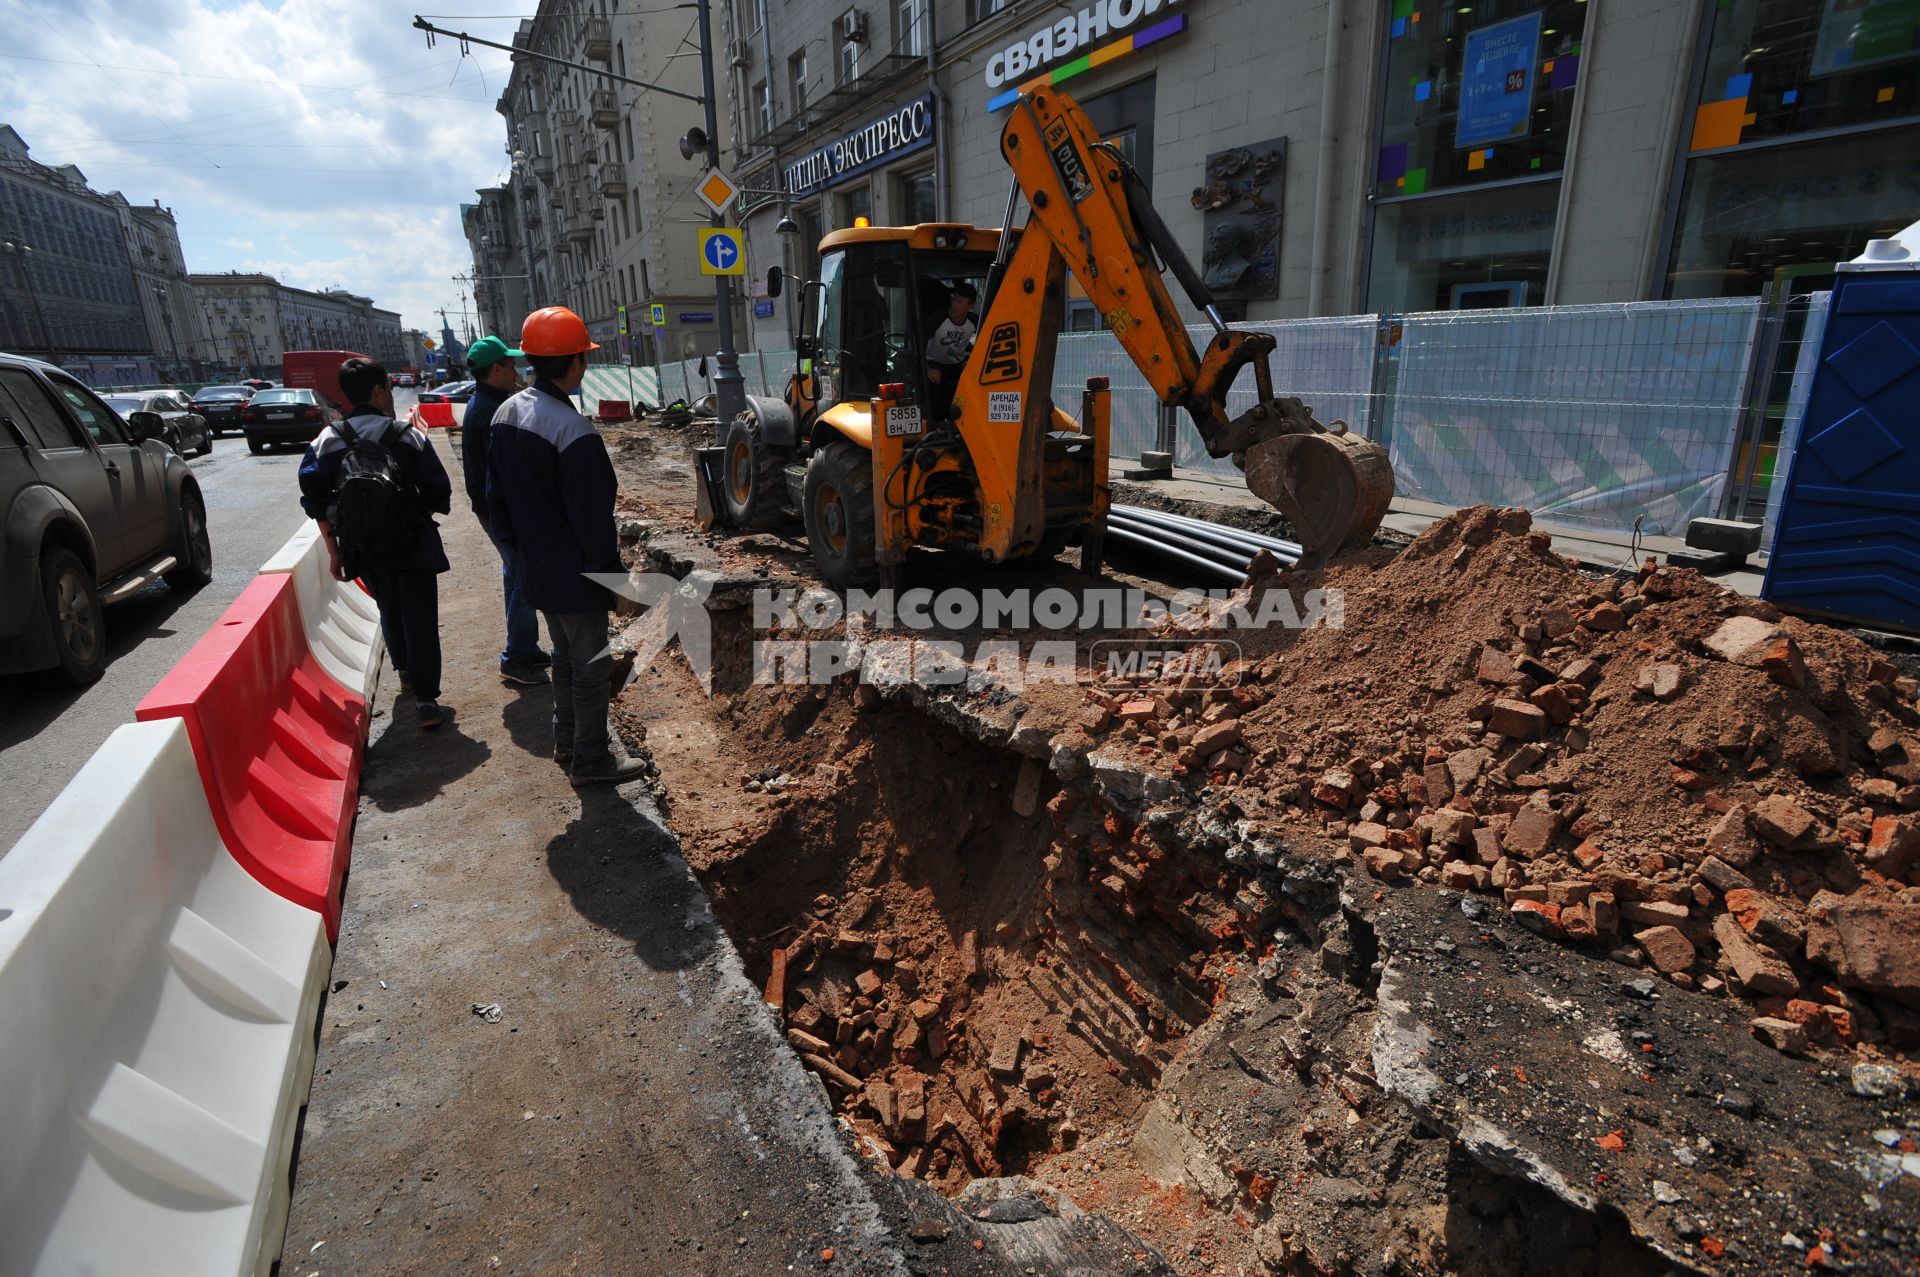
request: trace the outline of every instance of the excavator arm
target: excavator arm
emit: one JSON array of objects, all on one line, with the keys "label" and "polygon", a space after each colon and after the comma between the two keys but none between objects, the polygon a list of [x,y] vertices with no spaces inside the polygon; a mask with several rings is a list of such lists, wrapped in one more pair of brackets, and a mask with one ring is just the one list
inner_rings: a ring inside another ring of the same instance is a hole
[{"label": "excavator arm", "polygon": [[[1009,231],[990,285],[980,342],[963,376],[962,394],[971,406],[985,406],[994,391],[1025,390],[1024,433],[1045,432],[1036,401],[1047,401],[1059,325],[1061,265],[1076,277],[1109,328],[1161,400],[1187,410],[1211,456],[1232,458],[1244,468],[1250,489],[1285,514],[1306,550],[1302,560],[1308,567],[1373,536],[1394,493],[1391,466],[1379,445],[1322,426],[1297,398],[1275,399],[1268,360],[1276,345],[1271,334],[1230,330],[1220,319],[1209,292],[1155,212],[1142,183],[1115,148],[1101,140],[1075,101],[1056,89],[1045,87],[1022,94],[1002,131],[1002,150],[1031,212],[1015,248]],[[1190,340],[1164,278],[1169,270],[1217,330],[1203,353]],[[1229,415],[1227,393],[1248,365],[1255,373],[1257,402],[1245,413]],[[1020,508],[1011,516],[1016,541],[1031,532],[1039,511]]]}]

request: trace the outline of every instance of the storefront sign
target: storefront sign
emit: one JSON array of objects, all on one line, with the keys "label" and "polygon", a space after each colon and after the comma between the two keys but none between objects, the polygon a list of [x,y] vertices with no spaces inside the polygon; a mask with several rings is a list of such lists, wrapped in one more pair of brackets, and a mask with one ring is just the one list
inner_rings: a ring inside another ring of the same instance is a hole
[{"label": "storefront sign", "polygon": [[1528,136],[1542,17],[1539,11],[1481,28],[1468,34],[1460,81],[1456,149],[1474,148]]},{"label": "storefront sign", "polygon": [[934,106],[930,93],[837,137],[785,167],[785,185],[790,196],[798,199],[837,185],[856,176],[932,145],[934,138]]},{"label": "storefront sign", "polygon": [[1020,91],[1034,84],[1057,84],[1121,58],[1187,30],[1187,13],[1176,13],[1158,19],[1046,72],[1046,65],[1086,48],[1088,43],[1136,24],[1182,0],[1101,0],[1073,17],[1066,17],[987,59],[987,86],[992,89],[1011,81],[1015,85],[986,100],[989,112],[1009,108],[1020,99]]},{"label": "storefront sign", "polygon": [[1076,15],[1062,17],[1013,43],[989,59],[985,76],[988,87],[996,89],[1007,83],[1017,83],[1048,68],[1051,64],[1091,48],[1111,35],[1119,35],[1143,21],[1156,18],[1165,11],[1182,4],[1183,0],[1094,0],[1082,6]]}]

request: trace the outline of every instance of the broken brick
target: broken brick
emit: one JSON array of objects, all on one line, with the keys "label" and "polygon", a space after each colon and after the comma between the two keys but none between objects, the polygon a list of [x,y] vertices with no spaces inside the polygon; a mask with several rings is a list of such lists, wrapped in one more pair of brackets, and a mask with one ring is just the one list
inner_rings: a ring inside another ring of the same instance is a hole
[{"label": "broken brick", "polygon": [[1620,907],[1622,915],[1629,921],[1645,926],[1658,926],[1664,924],[1676,926],[1683,924],[1689,919],[1690,911],[1685,905],[1650,900],[1625,902]]},{"label": "broken brick", "polygon": [[1702,859],[1697,869],[1700,878],[1722,894],[1753,886],[1752,881],[1716,855],[1708,855]]},{"label": "broken brick", "polygon": [[1529,702],[1542,711],[1550,722],[1557,725],[1567,723],[1573,716],[1572,705],[1564,688],[1556,683],[1540,687],[1529,696]]},{"label": "broken brick", "polygon": [[1790,965],[1772,950],[1754,941],[1729,914],[1714,918],[1714,937],[1720,946],[1722,962],[1741,986],[1757,994],[1787,996],[1797,992],[1800,985]]},{"label": "broken brick", "polygon": [[1750,1030],[1756,1038],[1779,1051],[1787,1053],[1805,1052],[1808,1045],[1808,1036],[1803,1026],[1788,1020],[1762,1016],[1749,1021]]},{"label": "broken brick", "polygon": [[1692,964],[1696,956],[1694,946],[1678,928],[1670,925],[1659,925],[1635,933],[1634,938],[1657,970],[1665,974],[1683,971]]},{"label": "broken brick", "polygon": [[1333,768],[1323,773],[1314,786],[1313,795],[1316,801],[1338,809],[1344,809],[1350,805],[1357,791],[1357,784],[1353,773],[1341,768]]},{"label": "broken brick", "polygon": [[1516,920],[1534,930],[1550,934],[1561,930],[1560,907],[1546,902],[1527,899],[1517,899],[1510,904],[1510,911]]},{"label": "broken brick", "polygon": [[1143,722],[1153,720],[1156,708],[1152,700],[1142,699],[1123,702],[1114,712],[1114,717],[1121,722]]},{"label": "broken brick", "polygon": [[877,994],[884,984],[876,970],[866,970],[855,977],[854,984],[860,995],[871,998]]},{"label": "broken brick", "polygon": [[1851,900],[1822,892],[1810,903],[1806,952],[1808,958],[1829,967],[1843,984],[1920,1006],[1920,902]]},{"label": "broken brick", "polygon": [[1461,846],[1467,843],[1477,823],[1477,818],[1471,813],[1452,808],[1442,808],[1432,814],[1432,830],[1434,840],[1448,846]]},{"label": "broken brick", "polygon": [[1560,674],[1560,681],[1577,684],[1589,689],[1595,687],[1602,678],[1603,672],[1599,664],[1588,658],[1579,658],[1569,664]]},{"label": "broken brick", "polygon": [[1472,832],[1473,851],[1480,863],[1489,867],[1498,862],[1502,855],[1499,835],[1497,831],[1489,827],[1475,827]]},{"label": "broken brick", "polygon": [[1372,821],[1362,821],[1355,824],[1349,832],[1349,844],[1352,850],[1363,851],[1368,848],[1386,846],[1389,832],[1385,826]]},{"label": "broken brick", "polygon": [[1445,886],[1458,891],[1483,890],[1488,886],[1488,867],[1463,861],[1450,861],[1441,867],[1441,880]]},{"label": "broken brick", "polygon": [[1625,628],[1626,616],[1618,604],[1604,601],[1589,609],[1579,622],[1580,627],[1599,632],[1613,632]]},{"label": "broken brick", "polygon": [[1017,1027],[1009,1026],[1001,1029],[995,1039],[988,1056],[987,1067],[990,1072],[999,1077],[1012,1077],[1018,1074],[1022,1055],[1027,1044],[1025,1034]]},{"label": "broken brick", "polygon": [[1445,764],[1453,784],[1455,795],[1464,793],[1480,775],[1493,755],[1486,749],[1476,747],[1461,750],[1449,755]]},{"label": "broken brick", "polygon": [[1906,818],[1888,816],[1879,818],[1873,822],[1865,850],[1865,861],[1870,868],[1895,881],[1905,878],[1920,856],[1920,828]]},{"label": "broken brick", "polygon": [[1424,765],[1423,776],[1426,789],[1426,802],[1437,807],[1442,806],[1453,798],[1455,790],[1452,777],[1444,763],[1435,762]]},{"label": "broken brick", "polygon": [[1528,741],[1538,739],[1547,733],[1548,717],[1539,707],[1527,702],[1501,698],[1494,701],[1493,712],[1488,724],[1491,731],[1510,738]]},{"label": "broken brick", "polygon": [[1502,842],[1504,852],[1532,859],[1543,854],[1559,831],[1562,817],[1552,809],[1543,793],[1536,793],[1515,815]]},{"label": "broken brick", "polygon": [[1726,894],[1724,902],[1730,914],[1743,930],[1760,942],[1787,951],[1796,951],[1804,945],[1806,925],[1797,912],[1787,907],[1777,898],[1748,887],[1733,889]]},{"label": "broken brick", "polygon": [[1230,719],[1201,728],[1195,734],[1190,745],[1190,752],[1197,756],[1204,757],[1216,751],[1239,743],[1243,738],[1243,729],[1238,721]]},{"label": "broken brick", "polygon": [[1707,848],[1723,861],[1737,869],[1749,868],[1758,858],[1758,850],[1746,831],[1750,812],[1745,806],[1737,804],[1728,809],[1708,833]]},{"label": "broken brick", "polygon": [[1640,671],[1636,681],[1636,691],[1650,696],[1659,701],[1671,701],[1678,696],[1683,686],[1683,673],[1679,665],[1671,663],[1658,663],[1645,667]]},{"label": "broken brick", "polygon": [[1767,841],[1784,849],[1791,849],[1801,844],[1815,828],[1815,817],[1785,795],[1775,794],[1762,799],[1753,810],[1752,819],[1755,830]]}]

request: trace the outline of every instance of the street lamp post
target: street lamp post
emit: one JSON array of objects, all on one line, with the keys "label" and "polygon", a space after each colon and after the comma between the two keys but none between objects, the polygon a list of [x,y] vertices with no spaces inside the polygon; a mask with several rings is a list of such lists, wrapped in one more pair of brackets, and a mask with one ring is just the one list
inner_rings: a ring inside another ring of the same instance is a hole
[{"label": "street lamp post", "polygon": [[28,263],[30,255],[35,251],[34,246],[14,237],[0,238],[0,249],[13,257],[29,295],[40,331],[41,343],[45,349],[50,362],[59,363],[51,330],[48,325]]},{"label": "street lamp post", "polygon": [[[715,278],[720,343],[715,359],[714,389],[719,420],[723,423],[731,422],[745,410],[744,379],[740,369],[734,327],[732,277],[718,274]],[[698,0],[697,9],[705,123],[705,152],[709,170],[718,171],[720,166],[710,0]],[[724,229],[727,220],[723,212],[713,217],[713,226]]]}]

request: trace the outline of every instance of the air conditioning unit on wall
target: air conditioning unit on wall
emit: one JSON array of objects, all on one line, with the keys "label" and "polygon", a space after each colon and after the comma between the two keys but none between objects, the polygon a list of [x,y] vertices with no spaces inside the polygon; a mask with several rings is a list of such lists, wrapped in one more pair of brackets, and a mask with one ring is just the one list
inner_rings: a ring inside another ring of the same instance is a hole
[{"label": "air conditioning unit on wall", "polygon": [[730,60],[733,66],[745,68],[751,63],[751,47],[748,41],[744,39],[736,39],[730,43]]},{"label": "air conditioning unit on wall", "polygon": [[841,34],[844,41],[851,43],[862,44],[866,43],[868,36],[867,18],[865,14],[857,10],[848,10],[841,17]]}]

